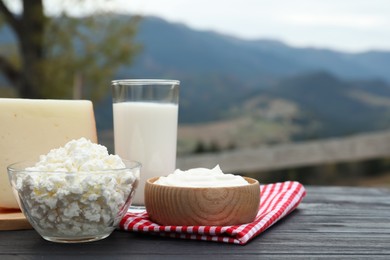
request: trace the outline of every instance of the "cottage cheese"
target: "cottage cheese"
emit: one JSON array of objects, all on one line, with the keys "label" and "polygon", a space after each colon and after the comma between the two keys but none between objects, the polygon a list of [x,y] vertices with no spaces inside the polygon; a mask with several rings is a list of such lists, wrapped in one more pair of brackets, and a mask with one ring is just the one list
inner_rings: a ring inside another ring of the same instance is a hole
[{"label": "cottage cheese", "polygon": [[41,234],[45,233],[49,236],[89,236],[110,232],[119,222],[130,193],[134,191],[133,187],[138,183],[139,175],[139,169],[132,170],[127,168],[119,156],[115,155],[109,155],[105,147],[91,142],[84,138],[71,141],[63,147],[51,150],[47,155],[42,155],[34,167],[25,168],[27,172],[20,172],[16,179],[15,188],[19,191],[23,206],[30,215],[31,219],[37,224]]},{"label": "cottage cheese", "polygon": [[189,187],[224,187],[239,186],[248,185],[248,182],[242,177],[238,175],[228,174],[223,173],[218,164],[217,166],[212,169],[202,168],[195,168],[185,171],[178,169],[173,173],[165,177],[161,177],[154,183],[156,184],[168,186]]}]

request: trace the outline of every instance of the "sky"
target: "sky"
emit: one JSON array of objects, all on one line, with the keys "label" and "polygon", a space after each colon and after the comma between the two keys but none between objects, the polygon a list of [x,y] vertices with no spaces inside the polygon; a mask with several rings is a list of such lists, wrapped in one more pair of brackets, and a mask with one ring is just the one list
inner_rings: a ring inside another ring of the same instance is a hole
[{"label": "sky", "polygon": [[194,29],[201,30],[211,30],[245,39],[269,39],[280,40],[292,46],[327,48],[350,52],[360,52],[374,49],[381,50],[390,50],[390,0],[384,0],[94,0],[84,0],[83,5],[75,4],[76,0],[71,1],[66,5],[60,4],[61,0],[45,0],[46,13],[55,14],[64,9],[74,15],[82,15],[98,8],[115,12],[158,16],[172,22],[183,23]]}]

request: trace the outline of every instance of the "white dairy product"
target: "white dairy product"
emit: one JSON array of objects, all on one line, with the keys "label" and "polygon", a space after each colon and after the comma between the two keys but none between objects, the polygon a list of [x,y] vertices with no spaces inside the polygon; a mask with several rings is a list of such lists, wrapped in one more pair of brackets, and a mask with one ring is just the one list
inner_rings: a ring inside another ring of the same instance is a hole
[{"label": "white dairy product", "polygon": [[128,169],[119,156],[115,155],[109,155],[105,147],[91,142],[83,138],[69,142],[63,147],[51,150],[47,155],[42,155],[34,167],[25,168],[27,172],[16,173],[14,178],[15,188],[19,191],[23,206],[36,224],[40,232],[49,236],[90,236],[110,232],[120,222],[120,215],[130,193],[139,176],[139,169],[134,170]]},{"label": "white dairy product", "polygon": [[47,155],[41,155],[39,160],[34,167],[30,167],[25,170],[31,171],[45,171],[68,172],[85,172],[98,171],[110,169],[118,169],[125,168],[126,166],[118,155],[109,155],[106,147],[93,143],[85,138],[79,138],[81,139],[71,141],[65,144],[65,146],[56,149],[52,149]]},{"label": "white dairy product", "polygon": [[182,187],[227,187],[248,185],[248,182],[242,177],[238,175],[228,174],[224,174],[218,165],[212,169],[202,168],[196,168],[190,169],[186,171],[182,171],[179,169],[175,170],[174,173],[170,174],[165,177],[160,177],[157,181],[153,182],[160,185]]},{"label": "white dairy product", "polygon": [[113,103],[115,145],[115,153],[125,159],[139,161],[142,165],[142,171],[140,184],[133,200],[134,204],[144,205],[144,185],[146,180],[151,177],[167,175],[175,170],[176,166],[176,147],[177,133],[178,111],[178,105],[174,104],[138,102]]}]

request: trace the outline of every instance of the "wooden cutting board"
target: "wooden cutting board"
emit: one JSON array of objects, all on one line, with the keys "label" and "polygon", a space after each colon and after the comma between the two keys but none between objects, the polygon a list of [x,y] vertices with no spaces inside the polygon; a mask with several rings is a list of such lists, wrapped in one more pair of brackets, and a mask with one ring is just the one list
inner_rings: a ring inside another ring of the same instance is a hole
[{"label": "wooden cutting board", "polygon": [[8,210],[0,209],[0,230],[17,230],[28,229],[32,229],[32,227],[27,220],[22,212],[13,210]]}]

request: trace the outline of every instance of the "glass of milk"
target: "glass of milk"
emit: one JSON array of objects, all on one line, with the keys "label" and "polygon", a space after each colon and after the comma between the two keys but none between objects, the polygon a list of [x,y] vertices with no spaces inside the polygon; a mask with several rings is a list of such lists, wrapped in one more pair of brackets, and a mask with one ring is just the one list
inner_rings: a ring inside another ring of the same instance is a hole
[{"label": "glass of milk", "polygon": [[141,162],[142,166],[140,183],[132,203],[132,207],[137,206],[141,208],[144,206],[144,186],[147,179],[157,176],[165,176],[174,172],[176,165],[177,132],[178,124],[178,111],[179,89],[180,82],[176,80],[150,79],[128,79],[124,80],[115,80],[111,82],[113,99],[114,137],[115,151],[121,158],[129,160],[135,160]]}]

